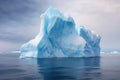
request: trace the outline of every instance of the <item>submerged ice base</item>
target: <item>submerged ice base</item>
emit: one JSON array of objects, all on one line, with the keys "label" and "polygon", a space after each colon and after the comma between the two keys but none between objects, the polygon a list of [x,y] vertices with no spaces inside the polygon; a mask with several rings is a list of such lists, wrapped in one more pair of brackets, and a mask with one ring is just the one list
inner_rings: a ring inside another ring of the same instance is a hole
[{"label": "submerged ice base", "polygon": [[36,37],[25,44],[24,43],[20,49],[21,53],[20,58],[31,57],[41,58],[56,57],[93,57],[100,56],[100,36],[92,31],[82,26],[79,26],[75,25],[73,18],[68,15],[62,13],[56,9],[52,8],[49,8],[46,12],[42,14],[40,18],[41,18],[41,22],[40,31],[38,35]]}]

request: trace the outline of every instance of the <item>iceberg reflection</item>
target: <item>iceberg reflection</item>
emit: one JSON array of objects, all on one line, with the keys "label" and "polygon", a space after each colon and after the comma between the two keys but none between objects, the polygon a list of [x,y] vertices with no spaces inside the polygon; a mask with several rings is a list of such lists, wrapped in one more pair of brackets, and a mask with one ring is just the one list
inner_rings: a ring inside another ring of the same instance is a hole
[{"label": "iceberg reflection", "polygon": [[39,75],[39,80],[100,80],[101,75],[100,68],[100,57],[95,57],[93,58],[45,58],[41,59],[43,58],[38,59],[32,58],[26,58],[21,60],[25,60],[21,62],[25,62],[24,65],[27,61],[27,64],[31,64],[30,65],[32,64],[32,66],[35,66],[32,70],[37,72],[35,73]]},{"label": "iceberg reflection", "polygon": [[38,69],[39,73],[42,75],[44,80],[79,80],[77,79],[82,80],[86,80],[97,79],[95,80],[99,79],[100,75],[101,75],[100,70],[100,61],[99,57],[95,57],[97,58],[60,58],[44,59],[37,59],[37,63],[39,68]]}]

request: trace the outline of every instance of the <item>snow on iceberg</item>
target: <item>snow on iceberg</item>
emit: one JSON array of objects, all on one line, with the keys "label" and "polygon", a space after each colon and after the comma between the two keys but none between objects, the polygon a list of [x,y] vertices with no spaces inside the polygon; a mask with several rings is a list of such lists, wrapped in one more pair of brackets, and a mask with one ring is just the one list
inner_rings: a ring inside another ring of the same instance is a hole
[{"label": "snow on iceberg", "polygon": [[48,8],[47,11],[40,16],[41,20],[40,32],[39,33],[36,37],[25,44],[24,43],[20,49],[21,53],[20,58],[31,57],[41,58],[56,57],[91,57],[100,56],[100,36],[92,31],[82,26],[77,26],[74,21],[73,18],[68,15],[62,13],[58,10],[53,8]]}]

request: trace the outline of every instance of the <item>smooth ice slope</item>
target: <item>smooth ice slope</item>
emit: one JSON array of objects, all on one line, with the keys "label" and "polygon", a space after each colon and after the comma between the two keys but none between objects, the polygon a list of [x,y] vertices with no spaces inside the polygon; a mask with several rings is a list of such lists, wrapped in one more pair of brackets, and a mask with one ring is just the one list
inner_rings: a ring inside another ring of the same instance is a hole
[{"label": "smooth ice slope", "polygon": [[49,8],[46,12],[41,15],[41,20],[40,33],[32,40],[31,40],[25,44],[23,44],[20,50],[21,52],[20,58],[31,57],[41,58],[54,57],[92,57],[99,56],[100,54],[100,36],[92,31],[82,26],[77,26],[74,21],[73,18],[68,15],[66,15],[62,13],[56,9],[52,8]]}]

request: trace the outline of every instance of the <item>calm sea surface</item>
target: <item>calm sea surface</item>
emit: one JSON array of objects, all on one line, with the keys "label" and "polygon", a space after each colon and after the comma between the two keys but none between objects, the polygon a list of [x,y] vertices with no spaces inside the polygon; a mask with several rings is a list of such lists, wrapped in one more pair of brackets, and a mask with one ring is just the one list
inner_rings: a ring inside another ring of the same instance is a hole
[{"label": "calm sea surface", "polygon": [[120,80],[120,54],[112,54],[108,55],[108,54],[101,55],[101,57],[91,58],[55,58],[37,59],[29,58],[23,59],[19,59],[19,53],[1,53],[0,56],[0,80]]}]

